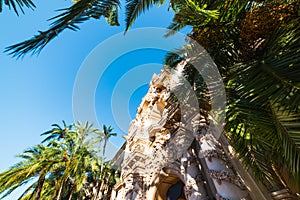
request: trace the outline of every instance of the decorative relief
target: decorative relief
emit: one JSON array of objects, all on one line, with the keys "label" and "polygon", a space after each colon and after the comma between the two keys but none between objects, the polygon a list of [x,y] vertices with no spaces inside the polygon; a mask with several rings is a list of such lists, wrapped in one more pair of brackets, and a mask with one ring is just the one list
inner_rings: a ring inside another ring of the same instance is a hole
[{"label": "decorative relief", "polygon": [[[154,179],[164,170],[162,169],[175,163],[179,165],[177,170],[178,176],[182,176],[180,180],[185,181],[185,192],[187,199],[204,199],[208,198],[206,194],[207,192],[204,186],[204,178],[208,181],[207,177],[202,174],[199,169],[198,156],[198,152],[194,152],[198,157],[193,156],[189,156],[183,161],[181,159],[191,146],[192,142],[196,139],[200,144],[206,143],[209,149],[202,149],[204,156],[212,163],[214,158],[222,160],[231,168],[231,163],[220,145],[211,133],[207,133],[209,122],[204,115],[199,113],[196,117],[191,115],[194,113],[193,107],[186,103],[184,109],[191,112],[181,113],[179,106],[170,90],[171,80],[163,70],[160,75],[156,75],[154,80],[152,80],[149,90],[138,110],[136,117],[130,128],[132,135],[127,141],[127,147],[130,153],[121,169],[123,174],[125,186],[124,192],[127,198],[118,198],[118,200],[130,199],[143,200],[147,199],[146,195],[151,185],[153,187]],[[207,172],[210,177],[214,179],[220,184],[224,181],[234,184],[243,190],[246,188],[241,179],[231,171],[226,171],[208,170]],[[182,119],[192,121],[192,127],[184,127]],[[146,136],[141,143],[133,139],[143,134]],[[217,194],[216,200],[228,200]],[[193,167],[197,166],[198,173],[191,173]],[[204,190],[199,193],[199,186]],[[134,170],[139,169],[138,173]],[[138,157],[143,155],[143,158]]]},{"label": "decorative relief", "polygon": [[193,125],[192,129],[195,135],[196,140],[199,141],[200,141],[201,137],[204,137],[202,136],[206,135],[209,123],[209,119],[208,121],[203,115],[199,114],[193,118],[192,121],[192,127]]},{"label": "decorative relief", "polygon": [[197,184],[201,183],[201,185],[204,181],[203,175],[200,173],[198,173],[195,178]]},{"label": "decorative relief", "polygon": [[146,199],[144,193],[144,184],[143,177],[138,175],[135,175],[133,178],[133,182],[135,183],[134,188],[134,192],[135,196],[134,199]]},{"label": "decorative relief", "polygon": [[124,180],[125,184],[125,193],[126,199],[132,199],[133,194],[134,190],[134,186],[132,174],[131,174]]},{"label": "decorative relief", "polygon": [[219,184],[222,184],[222,181],[226,181],[231,183],[239,187],[240,189],[245,190],[246,190],[246,188],[244,184],[240,178],[240,177],[231,172],[223,170],[222,171],[214,170],[208,170],[207,172],[212,178],[216,179]]},{"label": "decorative relief", "polygon": [[232,169],[233,167],[225,152],[223,150],[219,149],[215,149],[211,150],[208,150],[204,152],[204,157],[208,158],[209,161],[212,162],[212,158],[216,158],[224,161],[228,167]]},{"label": "decorative relief", "polygon": [[160,146],[161,148],[167,143],[170,138],[170,133],[168,132],[164,133],[166,132],[163,131],[156,133],[155,136],[154,146]]},{"label": "decorative relief", "polygon": [[186,184],[185,187],[185,194],[187,197],[191,197],[195,191],[193,187],[193,186],[197,184],[195,180],[193,179],[189,179]]}]

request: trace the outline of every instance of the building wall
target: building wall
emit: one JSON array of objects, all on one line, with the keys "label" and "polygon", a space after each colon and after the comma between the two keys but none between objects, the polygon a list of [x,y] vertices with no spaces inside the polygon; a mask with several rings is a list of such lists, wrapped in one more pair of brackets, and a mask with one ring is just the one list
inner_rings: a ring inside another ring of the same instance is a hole
[{"label": "building wall", "polygon": [[[177,199],[189,199],[193,200],[210,199],[228,199],[232,200],[247,199],[271,199],[257,185],[245,170],[237,169],[237,164],[233,165],[231,156],[228,150],[228,143],[225,149],[211,132],[207,132],[209,123],[209,116],[200,112],[182,98],[178,104],[178,96],[176,96],[176,87],[180,82],[185,62],[179,63],[175,70],[165,67],[159,75],[154,75],[150,83],[148,92],[142,101],[137,111],[136,118],[131,122],[126,139],[123,161],[120,167],[121,173],[121,177],[120,181],[114,188],[111,200],[131,200],[135,199],[148,200],[166,200],[170,192],[180,184],[182,185],[182,195]],[[247,183],[241,178],[243,177],[247,178]]]}]

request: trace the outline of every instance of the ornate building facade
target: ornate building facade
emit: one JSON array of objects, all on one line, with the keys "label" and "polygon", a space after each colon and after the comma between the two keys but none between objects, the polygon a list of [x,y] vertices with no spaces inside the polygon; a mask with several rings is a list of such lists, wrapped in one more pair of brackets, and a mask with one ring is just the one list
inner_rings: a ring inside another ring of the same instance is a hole
[{"label": "ornate building facade", "polygon": [[209,116],[192,106],[188,103],[177,99],[174,90],[175,86],[179,84],[180,80],[180,69],[184,68],[184,63],[179,63],[175,71],[171,71],[166,66],[159,75],[154,75],[150,83],[149,89],[138,109],[136,117],[131,123],[128,132],[128,136],[125,137],[126,141],[121,150],[113,160],[113,164],[118,165],[121,173],[120,181],[115,186],[112,192],[111,200],[201,200],[213,199],[224,200],[256,199],[260,200],[271,199],[290,199],[288,198],[279,198],[279,194],[288,197],[284,190],[271,193],[258,183],[254,181],[252,177],[241,165],[238,159],[234,156],[231,148],[226,139],[223,135],[217,139],[212,132],[212,130],[208,131],[209,121]]}]

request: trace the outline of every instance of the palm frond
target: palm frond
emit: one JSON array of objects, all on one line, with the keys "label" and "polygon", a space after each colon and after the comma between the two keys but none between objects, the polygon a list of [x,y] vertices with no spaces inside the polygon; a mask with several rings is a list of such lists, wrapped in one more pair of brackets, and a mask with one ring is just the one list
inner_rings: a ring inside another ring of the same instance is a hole
[{"label": "palm frond", "polygon": [[[282,184],[282,182],[287,182],[294,185],[300,181],[300,173],[299,169],[300,163],[300,114],[296,113],[274,104],[263,105],[259,102],[252,102],[248,99],[239,97],[235,91],[228,89],[230,92],[228,95],[229,99],[227,111],[227,118],[226,129],[229,133],[232,145],[239,154],[246,166],[251,167],[254,174],[259,180],[263,180],[264,183],[269,182],[269,184],[274,183]],[[288,177],[280,175],[283,169],[287,172]]]},{"label": "palm frond", "polygon": [[216,20],[219,16],[219,11],[216,9],[207,7],[207,4],[200,5],[200,3],[196,1],[191,0],[188,0],[184,1],[177,1],[172,4],[176,4],[174,8],[175,14],[173,18],[172,22],[168,27],[169,30],[165,36],[167,37],[172,35],[183,28],[188,25],[190,25],[194,27],[202,26],[207,24],[212,20]]},{"label": "palm frond", "polygon": [[183,58],[183,57],[182,53],[186,52],[182,49],[178,49],[171,52],[168,52],[165,57],[164,59],[164,63],[169,66],[171,66],[169,67],[176,66]]},{"label": "palm frond", "polygon": [[34,3],[30,0],[0,0],[0,12],[2,12],[3,8],[3,3],[7,6],[8,6],[9,9],[13,8],[14,11],[18,16],[19,14],[18,10],[19,8],[21,12],[24,13],[23,7],[25,7],[33,9],[36,7]]},{"label": "palm frond", "polygon": [[81,0],[76,3],[69,8],[61,9],[62,13],[50,19],[51,20],[56,20],[50,24],[50,28],[46,31],[39,31],[39,34],[30,39],[20,43],[7,47],[5,51],[17,58],[21,57],[28,53],[39,54],[44,47],[53,39],[66,29],[69,29],[75,31],[79,30],[78,24],[79,24],[92,18],[98,19],[102,16],[106,17],[109,24],[112,25],[117,25],[119,24],[117,20],[116,13],[114,13],[118,11],[119,4],[118,0]]},{"label": "palm frond", "polygon": [[21,195],[18,199],[19,200],[24,200],[22,199],[26,198],[27,195],[31,195],[30,196],[34,193],[33,192],[35,189],[37,185],[37,182],[35,182],[29,186]]},{"label": "palm frond", "polygon": [[184,28],[186,25],[185,23],[180,21],[180,22],[179,24],[178,20],[175,19],[180,17],[176,16],[179,14],[175,14],[175,15],[172,22],[171,23],[167,28],[168,28],[168,30],[166,34],[163,36],[168,37],[175,34],[177,32]]},{"label": "palm frond", "polygon": [[279,136],[282,142],[283,154],[284,163],[291,173],[289,179],[293,181],[290,182],[300,183],[300,114],[292,113],[289,112],[282,109],[278,110],[279,109],[273,109],[274,115],[273,121],[276,128]]},{"label": "palm frond", "polygon": [[259,57],[261,58],[234,65],[235,76],[237,77],[237,82],[241,84],[236,88],[242,99],[243,98],[247,98],[251,101],[260,102],[262,105],[270,102],[274,104],[279,104],[288,110],[295,111],[299,110],[300,90],[300,29],[297,25],[297,20],[289,27],[280,27],[265,44],[264,54]]},{"label": "palm frond", "polygon": [[146,11],[147,10],[152,6],[159,3],[162,3],[161,0],[126,0],[126,17],[125,21],[126,23],[126,27],[125,31],[129,31],[128,30],[132,25],[136,19],[141,13]]},{"label": "palm frond", "polygon": [[231,143],[246,167],[250,167],[254,175],[258,180],[262,181],[267,185],[271,185],[272,182],[280,184],[280,178],[277,176],[275,171],[269,166],[275,165],[278,170],[282,165],[282,161],[274,162],[274,161],[278,160],[278,156],[282,151],[280,139],[272,122],[272,114],[269,109],[246,99],[240,98],[236,95],[235,91],[228,89],[228,98],[229,96],[227,111],[227,120],[225,128],[228,133]]}]

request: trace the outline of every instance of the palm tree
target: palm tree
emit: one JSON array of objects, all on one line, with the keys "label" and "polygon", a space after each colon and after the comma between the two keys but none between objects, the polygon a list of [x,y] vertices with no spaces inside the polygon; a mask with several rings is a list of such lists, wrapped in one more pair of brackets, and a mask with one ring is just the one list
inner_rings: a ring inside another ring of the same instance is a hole
[{"label": "palm tree", "polygon": [[[58,36],[62,32],[67,29],[75,31],[79,30],[78,24],[91,19],[100,19],[103,15],[110,26],[119,26],[118,17],[120,4],[121,0],[113,0],[109,1],[105,0],[75,0],[73,5],[65,9],[61,9],[62,13],[50,19],[52,22],[49,29],[45,31],[39,31],[39,33],[30,39],[11,46],[7,47],[5,51],[17,58],[21,57],[28,53],[37,54],[52,40]],[[126,27],[125,31],[129,30],[129,29],[139,15],[154,5],[166,3],[166,0],[128,0],[126,3]],[[217,14],[215,10],[210,10],[200,7],[194,7],[196,6],[193,1],[177,0],[170,0],[168,3],[170,8],[177,13],[182,8],[186,7],[187,4],[192,14],[194,9],[197,9],[197,14],[209,18],[216,18]],[[179,27],[183,27],[187,24],[180,24]]]},{"label": "palm tree", "polygon": [[[100,177],[104,179],[107,175],[101,175],[100,169],[107,174],[108,166],[103,169],[103,164],[98,155],[99,151],[95,143],[92,139],[93,134],[100,134],[99,130],[93,127],[88,122],[84,124],[79,123],[68,126],[64,123],[64,129],[57,125],[52,129],[43,134],[48,136],[42,141],[47,145],[41,144],[37,145],[25,151],[19,157],[24,159],[6,171],[0,174],[0,194],[4,193],[3,197],[8,195],[17,188],[24,184],[31,183],[19,199],[32,199],[36,200],[41,199],[55,199],[59,200],[64,199],[82,199],[86,195],[82,191],[86,185],[96,181]],[[115,134],[111,133],[112,127],[106,128],[107,138]],[[101,185],[106,184],[106,182]]]},{"label": "palm tree", "polygon": [[[7,52],[12,52],[10,53],[17,57],[20,57],[28,53],[37,54],[53,39],[57,37],[60,33],[67,29],[73,30],[74,31],[79,30],[78,24],[79,24],[90,19],[99,19],[102,17],[104,17],[109,25],[114,26],[118,26],[119,24],[118,20],[119,0],[113,0],[109,1],[103,0],[80,0],[75,2],[70,8],[61,9],[62,13],[50,19],[54,22],[52,22],[49,29],[45,31],[40,31],[37,35],[30,39],[20,43],[11,46],[6,49]],[[13,0],[8,1],[13,3]],[[29,0],[22,0],[27,1]]]},{"label": "palm tree", "polygon": [[100,188],[101,194],[97,199],[101,199],[106,200],[111,199],[109,198],[113,187],[116,183],[117,174],[116,176],[116,170],[111,167],[107,161],[104,165],[102,176],[103,178],[101,179],[102,183]]},{"label": "palm tree", "polygon": [[73,131],[73,125],[67,125],[65,121],[62,121],[63,125],[63,127],[61,127],[57,124],[53,124],[50,126],[54,127],[52,129],[41,134],[41,136],[44,136],[49,135],[41,142],[43,143],[48,142],[52,140],[56,140],[59,141],[63,139],[70,131]]},{"label": "palm tree", "polygon": [[113,129],[111,125],[108,128],[106,125],[102,125],[103,133],[102,131],[103,136],[103,140],[104,140],[103,144],[102,155],[102,163],[104,163],[105,157],[105,155],[107,143],[112,136],[117,136],[117,134],[112,132]]},{"label": "palm tree", "polygon": [[[78,195],[78,194],[83,186],[87,181],[87,173],[90,174],[99,173],[99,167],[100,163],[95,148],[95,142],[91,140],[93,134],[99,134],[98,129],[94,128],[93,129],[93,125],[87,122],[83,124],[79,122],[68,127],[74,127],[75,129],[68,131],[61,143],[56,140],[49,141],[49,144],[55,146],[59,146],[62,151],[63,155],[65,159],[64,166],[58,166],[55,176],[52,177],[56,179],[52,195],[54,195],[57,200],[64,198],[72,199],[73,195]],[[55,135],[56,131],[51,134]]]},{"label": "palm tree", "polygon": [[[300,179],[300,151],[299,141],[300,115],[299,110],[300,88],[299,51],[300,43],[299,14],[298,16],[299,7],[296,1],[284,1],[280,3],[273,1],[258,2],[252,1],[200,1],[197,6],[206,5],[206,9],[219,11],[216,19],[208,20],[204,17],[196,17],[183,7],[175,14],[173,23],[170,28],[177,30],[189,24],[194,28],[190,36],[204,47],[216,63],[225,83],[228,101],[227,106],[227,120],[226,127],[227,135],[235,149],[246,166],[251,168],[255,176],[271,189],[278,187],[288,187],[294,191],[300,191],[299,183]],[[179,52],[175,54],[170,54],[167,59],[169,65],[173,65],[183,58],[183,52]],[[191,67],[187,67],[186,72],[193,84],[199,79],[195,73],[190,73]],[[206,94],[200,80],[198,84],[199,94]],[[190,57],[196,56],[190,53]]]},{"label": "palm tree", "polygon": [[[225,0],[208,1],[200,0],[169,0],[169,6],[175,12],[173,20],[169,28],[175,32],[188,25],[192,26],[194,31],[189,35],[205,48],[216,63],[225,83],[228,100],[226,128],[228,137],[246,166],[251,167],[253,173],[269,187],[288,186],[299,192],[299,184],[296,190],[295,186],[300,182],[299,111],[299,87],[300,83],[299,78],[299,36],[299,2],[295,0],[268,1],[253,0],[249,1]],[[62,14],[52,18],[53,22],[49,30],[40,33],[33,38],[7,48],[12,55],[19,57],[31,52],[36,53],[40,52],[43,47],[65,29],[78,30],[77,24],[92,18],[99,18],[104,15],[110,25],[118,25],[117,17],[119,4],[118,0],[111,1],[81,0],[64,10]],[[126,30],[128,30],[139,14],[145,11],[155,4],[161,4],[167,2],[163,0],[127,0],[126,5]],[[195,77],[191,80],[200,80]],[[201,92],[201,87],[196,88]],[[168,35],[172,34],[171,30]]]},{"label": "palm tree", "polygon": [[[17,188],[33,180],[33,182],[25,191],[21,196],[22,197],[28,194],[36,200],[40,198],[46,175],[53,165],[58,162],[57,159],[57,152],[53,148],[47,147],[43,145],[38,145],[26,150],[21,154],[18,157],[25,159],[12,167],[8,170],[0,174],[0,193],[7,192],[2,196],[4,197],[8,195]],[[34,181],[35,178],[38,178],[38,180]]]},{"label": "palm tree", "polygon": [[112,136],[116,136],[117,134],[112,132],[113,129],[111,125],[108,128],[106,125],[102,125],[102,127],[103,131],[101,132],[103,137],[103,143],[102,154],[101,161],[100,176],[98,182],[97,194],[94,199],[101,199],[102,197],[102,189],[105,183],[105,173],[106,175],[104,168],[105,170],[105,164],[106,166],[105,159],[105,155],[107,143]]}]

